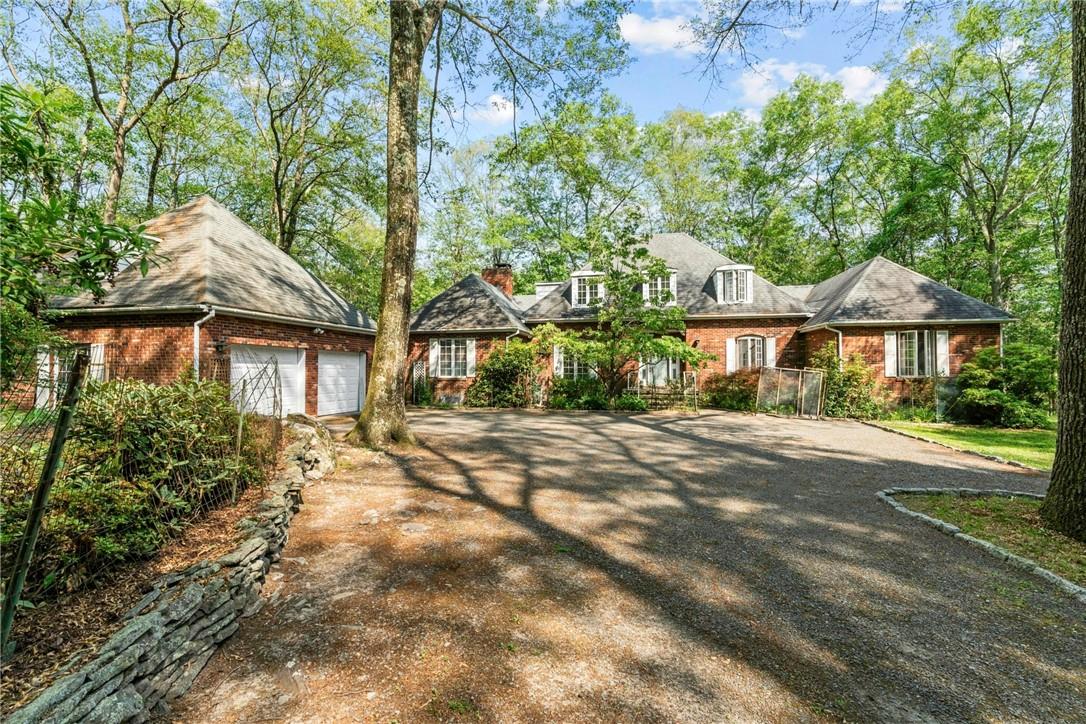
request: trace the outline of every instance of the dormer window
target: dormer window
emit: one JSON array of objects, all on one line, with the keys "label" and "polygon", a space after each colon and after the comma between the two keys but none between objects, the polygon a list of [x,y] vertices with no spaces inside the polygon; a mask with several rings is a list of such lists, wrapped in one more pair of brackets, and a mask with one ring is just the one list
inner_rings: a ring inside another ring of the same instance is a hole
[{"label": "dormer window", "polygon": [[717,268],[716,275],[717,302],[723,304],[733,304],[749,302],[753,300],[753,267],[748,265],[730,265]]},{"label": "dormer window", "polygon": [[654,277],[650,279],[643,285],[644,297],[646,305],[658,305],[663,299],[668,298],[666,304],[669,306],[676,304],[677,292],[677,273],[673,270],[666,276]]},{"label": "dormer window", "polygon": [[603,284],[602,275],[596,274],[587,274],[572,277],[572,294],[573,306],[579,308],[596,306],[603,297]]}]

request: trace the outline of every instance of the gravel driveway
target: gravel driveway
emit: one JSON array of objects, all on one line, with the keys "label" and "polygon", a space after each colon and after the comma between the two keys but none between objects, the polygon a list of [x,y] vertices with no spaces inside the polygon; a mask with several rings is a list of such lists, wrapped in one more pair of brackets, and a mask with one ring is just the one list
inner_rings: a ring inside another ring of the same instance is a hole
[{"label": "gravel driveway", "polygon": [[397,456],[344,448],[336,476],[309,487],[282,563],[270,573],[266,604],[216,656],[175,712],[177,720],[406,721],[433,720],[572,721],[1086,721],[1086,609],[1044,583],[895,512],[873,496],[887,486],[964,486],[1043,490],[1047,478],[854,423],[805,421],[722,413],[629,416],[592,413],[430,411],[411,417],[424,446]]}]

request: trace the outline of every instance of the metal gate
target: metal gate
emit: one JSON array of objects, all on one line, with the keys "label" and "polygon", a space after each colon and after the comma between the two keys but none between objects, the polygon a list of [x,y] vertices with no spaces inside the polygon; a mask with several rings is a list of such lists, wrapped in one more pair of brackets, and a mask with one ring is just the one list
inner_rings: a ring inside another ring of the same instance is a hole
[{"label": "metal gate", "polygon": [[762,367],[758,386],[757,411],[796,416],[817,417],[821,414],[824,389],[824,371],[820,369],[798,369],[774,367]]}]

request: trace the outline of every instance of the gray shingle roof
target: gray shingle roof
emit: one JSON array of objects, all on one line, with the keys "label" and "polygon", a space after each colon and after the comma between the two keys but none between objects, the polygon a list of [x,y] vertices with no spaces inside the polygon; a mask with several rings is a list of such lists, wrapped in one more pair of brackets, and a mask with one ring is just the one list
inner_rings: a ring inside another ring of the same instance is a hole
[{"label": "gray shingle roof", "polygon": [[220,308],[267,314],[320,324],[357,328],[361,331],[375,331],[375,325],[364,312],[343,299],[326,284],[216,201],[205,194],[146,223],[146,233],[160,239],[154,253],[163,258],[142,277],[136,264],[118,273],[113,286],[99,304],[88,294],[51,300],[50,306],[57,309],[90,312],[122,311],[126,308],[164,308],[209,305]]},{"label": "gray shingle roof", "polygon": [[[753,300],[737,304],[718,304],[716,295],[714,270],[718,267],[736,263],[685,233],[655,234],[646,244],[649,253],[661,259],[678,274],[676,303],[684,307],[688,316],[738,317],[765,316],[809,316],[811,311],[804,302],[783,291],[755,274]],[[567,281],[526,311],[525,318],[531,320],[563,320],[590,317],[591,311],[573,308],[569,297],[571,284]],[[581,271],[591,270],[587,267]]]},{"label": "gray shingle roof", "polygon": [[845,324],[901,322],[980,321],[1005,322],[1013,319],[1006,312],[888,260],[878,256],[851,268],[815,286],[807,296],[806,302],[818,312],[801,327],[807,329],[825,324]]},{"label": "gray shingle roof", "polygon": [[498,289],[473,273],[462,279],[436,296],[421,307],[412,318],[411,331],[416,332],[495,330],[528,331],[521,318],[521,309]]}]

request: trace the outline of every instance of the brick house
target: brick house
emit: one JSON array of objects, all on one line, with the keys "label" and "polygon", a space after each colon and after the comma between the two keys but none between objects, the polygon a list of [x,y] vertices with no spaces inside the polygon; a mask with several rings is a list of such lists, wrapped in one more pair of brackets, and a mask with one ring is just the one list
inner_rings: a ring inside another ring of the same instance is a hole
[{"label": "brick house", "polygon": [[[881,257],[859,264],[815,286],[776,286],[759,276],[753,266],[736,263],[686,234],[656,234],[647,243],[648,252],[666,262],[671,274],[643,290],[647,302],[659,290],[668,289],[675,303],[684,307],[687,342],[716,357],[701,372],[730,373],[742,368],[766,366],[804,367],[813,353],[829,341],[844,358],[859,353],[891,393],[904,396],[913,382],[936,376],[952,376],[981,348],[1001,344],[1001,326],[1012,319],[1007,313]],[[421,307],[411,325],[412,374],[430,377],[440,398],[456,403],[473,380],[476,364],[507,337],[530,336],[532,327],[549,322],[564,326],[593,323],[595,304],[603,293],[600,273],[586,266],[566,280],[537,284],[536,295],[512,295],[512,270],[507,265],[468,276]],[[642,360],[638,372],[644,384],[663,384],[684,372],[675,360]],[[549,351],[544,376],[580,376],[591,372],[557,348]]]},{"label": "brick house", "polygon": [[367,362],[373,348],[375,325],[367,316],[215,200],[201,196],[146,223],[146,233],[159,240],[154,252],[157,258],[145,277],[134,266],[120,271],[107,295],[97,302],[88,295],[55,299],[50,303],[56,328],[71,340],[90,347],[92,374],[102,379],[123,375],[163,383],[194,367],[201,377],[214,376],[235,384],[274,358],[278,366],[284,413],[332,414],[358,412],[364,399]]}]

